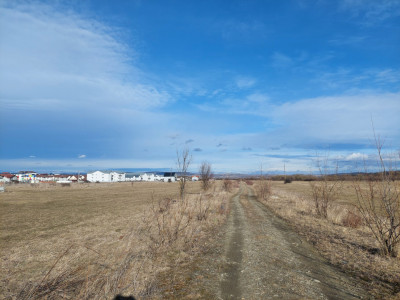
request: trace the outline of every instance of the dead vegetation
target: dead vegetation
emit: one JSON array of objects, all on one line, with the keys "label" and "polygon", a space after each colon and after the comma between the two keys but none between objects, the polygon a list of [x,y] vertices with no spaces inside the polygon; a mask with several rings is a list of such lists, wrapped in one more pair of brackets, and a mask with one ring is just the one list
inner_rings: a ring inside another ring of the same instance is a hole
[{"label": "dead vegetation", "polygon": [[205,161],[201,163],[199,171],[202,184],[203,190],[206,191],[211,187],[211,181],[213,177],[212,168],[210,163]]},{"label": "dead vegetation", "polygon": [[338,166],[336,166],[334,174],[330,174],[329,167],[329,158],[330,157],[326,156],[322,158],[317,155],[317,166],[319,173],[318,179],[314,181],[310,181],[310,185],[312,196],[314,202],[316,214],[321,217],[327,219],[328,217],[328,211],[331,207],[333,203],[338,198],[342,182],[339,177],[335,176],[338,172]]},{"label": "dead vegetation", "polygon": [[[1,200],[2,210],[1,244],[2,248],[2,268],[1,287],[4,298],[33,299],[111,299],[117,294],[134,296],[140,298],[162,298],[168,284],[159,279],[179,265],[188,262],[199,256],[205,249],[211,232],[224,221],[228,210],[228,201],[230,194],[219,185],[207,193],[200,193],[200,183],[190,183],[185,186],[186,196],[182,198],[177,193],[179,183],[139,183],[134,185],[118,184],[73,185],[68,189],[56,187],[47,187],[33,190],[29,187],[21,186],[9,190]],[[19,223],[24,217],[28,220],[41,219],[31,223],[30,229],[25,228],[24,222]]]},{"label": "dead vegetation", "polygon": [[[319,250],[322,255],[331,263],[337,266],[346,272],[365,281],[368,286],[368,291],[372,298],[379,299],[398,299],[400,290],[400,259],[392,257],[381,255],[380,245],[371,233],[360,212],[357,208],[357,196],[350,181],[342,184],[341,192],[336,201],[331,204],[327,219],[321,217],[317,214],[308,182],[294,182],[289,185],[277,182],[272,182],[272,194],[268,201],[259,200],[264,202],[278,215],[291,223],[294,228]],[[362,186],[368,187],[365,181]]]},{"label": "dead vegetation", "polygon": [[266,178],[263,177],[259,180],[258,180],[254,186],[254,189],[256,194],[258,198],[263,200],[264,201],[268,201],[271,195],[272,190],[271,189],[271,181],[266,179]]},{"label": "dead vegetation", "polygon": [[400,242],[400,183],[395,181],[395,172],[397,162],[393,155],[384,155],[382,151],[383,143],[378,135],[377,137],[374,130],[375,144],[378,155],[377,161],[379,170],[379,178],[375,179],[370,179],[365,183],[359,180],[352,183],[357,196],[357,206],[364,221],[378,242],[383,253],[390,256],[395,257],[399,254],[397,247]]}]

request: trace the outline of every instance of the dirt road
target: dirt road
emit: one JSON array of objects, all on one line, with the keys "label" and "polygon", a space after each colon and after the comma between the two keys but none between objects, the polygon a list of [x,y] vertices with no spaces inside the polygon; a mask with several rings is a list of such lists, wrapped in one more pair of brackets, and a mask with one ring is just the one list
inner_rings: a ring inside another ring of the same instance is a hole
[{"label": "dirt road", "polygon": [[369,297],[363,293],[362,284],[330,265],[316,253],[314,249],[297,235],[285,222],[274,215],[262,204],[256,200],[251,189],[242,184],[240,191],[232,200],[231,213],[228,221],[225,238],[224,264],[218,299],[269,299],[273,298],[288,299],[365,299]]}]

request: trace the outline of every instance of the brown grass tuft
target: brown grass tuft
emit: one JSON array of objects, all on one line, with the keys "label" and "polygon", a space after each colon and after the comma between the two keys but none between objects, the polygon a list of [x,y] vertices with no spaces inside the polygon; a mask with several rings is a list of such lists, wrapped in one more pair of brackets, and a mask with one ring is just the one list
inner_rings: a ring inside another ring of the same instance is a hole
[{"label": "brown grass tuft", "polygon": [[363,223],[362,218],[357,214],[353,212],[349,211],[347,211],[347,213],[345,217],[343,218],[342,223],[345,226],[355,228],[357,228],[364,224]]},{"label": "brown grass tuft", "polygon": [[73,184],[67,189],[58,186],[40,185],[38,189],[23,185],[11,188],[10,193],[1,196],[1,250],[2,266],[1,287],[4,297],[23,299],[111,299],[117,294],[134,296],[138,298],[161,298],[164,290],[168,288],[167,283],[160,281],[161,275],[170,272],[176,265],[191,261],[200,255],[211,237],[210,233],[224,221],[229,210],[228,205],[229,194],[220,186],[214,186],[212,190],[206,194],[199,194],[201,188],[199,183],[188,183],[186,187],[187,195],[182,199],[176,192],[179,183],[150,183],[144,182],[135,184]]}]

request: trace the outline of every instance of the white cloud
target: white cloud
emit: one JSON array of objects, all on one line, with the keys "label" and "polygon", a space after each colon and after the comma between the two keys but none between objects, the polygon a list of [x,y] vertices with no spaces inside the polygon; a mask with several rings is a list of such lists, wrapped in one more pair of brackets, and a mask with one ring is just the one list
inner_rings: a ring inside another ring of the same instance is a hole
[{"label": "white cloud", "polygon": [[86,155],[84,154],[80,155],[78,155],[78,158],[81,159],[86,158]]},{"label": "white cloud", "polygon": [[372,69],[356,70],[348,68],[338,68],[330,72],[319,72],[315,78],[311,80],[311,82],[320,84],[323,88],[355,88],[361,86],[370,86],[372,82],[374,87],[393,87],[395,83],[400,83],[400,71],[398,70],[388,68],[384,69]]},{"label": "white cloud", "polygon": [[360,153],[353,153],[345,157],[345,160],[364,160],[368,159],[368,155]]},{"label": "white cloud", "polygon": [[[400,126],[400,120],[398,116],[400,113],[400,93],[375,94],[365,93],[360,93],[356,95],[347,96],[325,97],[306,99],[294,102],[289,102],[282,105],[276,106],[270,112],[269,116],[278,127],[276,132],[282,135],[287,142],[306,145],[307,143],[316,144],[369,144],[372,133],[371,120],[371,116],[377,128],[377,131],[386,136],[394,142],[400,138],[398,129]],[[291,141],[287,137],[290,137]]]},{"label": "white cloud", "polygon": [[165,92],[141,79],[147,77],[140,70],[135,67],[133,57],[137,56],[134,50],[118,40],[117,35],[113,29],[93,20],[85,19],[78,15],[71,12],[61,13],[46,5],[34,4],[20,5],[16,4],[0,7],[0,93],[4,109],[27,109],[64,110],[74,108],[78,105],[82,107],[87,106],[97,108],[111,106],[132,107],[143,109],[162,106],[170,100],[169,95]]}]

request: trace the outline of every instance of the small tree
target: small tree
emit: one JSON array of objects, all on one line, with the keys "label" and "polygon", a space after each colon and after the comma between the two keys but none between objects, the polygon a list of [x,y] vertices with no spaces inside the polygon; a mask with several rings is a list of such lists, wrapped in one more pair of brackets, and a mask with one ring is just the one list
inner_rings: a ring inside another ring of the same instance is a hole
[{"label": "small tree", "polygon": [[177,154],[177,164],[178,172],[179,172],[181,176],[181,180],[179,182],[179,194],[181,199],[185,198],[184,197],[187,178],[187,172],[192,160],[192,156],[189,149],[185,148],[187,149],[183,149],[180,153],[177,149],[176,156]]},{"label": "small tree", "polygon": [[199,171],[202,182],[202,187],[205,191],[209,189],[211,184],[211,180],[213,177],[213,175],[211,165],[209,162],[204,161],[201,165]]},{"label": "small tree", "polygon": [[258,183],[258,184],[256,187],[256,192],[259,199],[260,200],[268,201],[272,193],[271,185],[271,181],[266,179],[263,176]]},{"label": "small tree", "polygon": [[311,189],[312,197],[314,201],[317,215],[326,219],[327,219],[328,215],[328,210],[331,205],[337,198],[339,194],[342,183],[337,175],[338,169],[337,163],[336,166],[334,175],[330,175],[329,168],[329,160],[327,155],[322,162],[320,158],[317,154],[317,165],[319,174],[319,178],[315,181],[310,181],[310,185]]},{"label": "small tree", "polygon": [[[395,181],[395,175],[396,168],[394,155],[385,159],[382,150],[383,144],[373,128],[375,144],[377,151],[378,168],[379,179],[374,176],[368,176],[366,182],[361,179],[353,182],[353,186],[357,196],[358,208],[365,223],[371,231],[378,242],[384,254],[394,257],[397,255],[396,251],[396,247],[400,242],[400,192],[399,181]],[[367,173],[366,163],[364,160],[364,168]]]},{"label": "small tree", "polygon": [[267,180],[263,174],[263,165],[261,162],[260,167],[260,180],[259,180],[257,185],[256,186],[255,191],[259,200],[263,200],[265,201],[269,200],[270,197],[272,193],[271,182],[271,180]]}]

